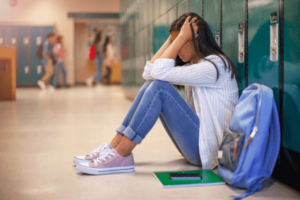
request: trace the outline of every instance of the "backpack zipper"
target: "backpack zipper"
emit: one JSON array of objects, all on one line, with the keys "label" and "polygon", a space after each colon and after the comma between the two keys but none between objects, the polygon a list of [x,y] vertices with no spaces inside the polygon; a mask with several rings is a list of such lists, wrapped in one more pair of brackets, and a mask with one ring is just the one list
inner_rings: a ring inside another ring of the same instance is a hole
[{"label": "backpack zipper", "polygon": [[237,143],[239,140],[240,139],[236,137],[229,133],[227,133],[223,134],[229,136],[234,139],[233,153],[232,160],[233,161],[235,161],[237,150]]}]

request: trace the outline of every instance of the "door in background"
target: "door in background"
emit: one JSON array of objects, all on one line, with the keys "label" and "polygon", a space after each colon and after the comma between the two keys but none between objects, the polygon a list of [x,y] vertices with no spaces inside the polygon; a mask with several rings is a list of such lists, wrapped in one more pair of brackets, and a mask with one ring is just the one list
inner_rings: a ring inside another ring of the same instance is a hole
[{"label": "door in background", "polygon": [[87,65],[87,61],[86,42],[87,44],[86,28],[87,28],[85,23],[75,23],[75,83],[84,83],[87,77],[91,76],[92,75],[90,71],[88,70]]}]

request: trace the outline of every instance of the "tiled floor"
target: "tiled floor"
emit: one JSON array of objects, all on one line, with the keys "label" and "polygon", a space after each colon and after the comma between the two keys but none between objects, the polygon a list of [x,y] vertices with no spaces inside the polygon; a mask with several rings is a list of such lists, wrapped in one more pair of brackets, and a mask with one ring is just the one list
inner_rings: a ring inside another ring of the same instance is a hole
[{"label": "tiled floor", "polygon": [[[121,86],[114,86],[108,87],[98,86],[94,88],[80,87],[43,92],[35,88],[27,88],[17,89],[17,102],[0,102],[0,200],[30,200],[67,199],[116,199],[120,200],[131,199],[187,199],[220,200],[231,199],[229,195],[241,193],[245,190],[236,190],[225,185],[170,189],[163,189],[153,175],[153,171],[198,169],[196,167],[188,164],[185,160],[177,151],[168,137],[159,121],[152,130],[142,144],[134,150],[136,170],[134,173],[97,176],[86,175],[77,171],[72,163],[73,155],[88,153],[103,142],[109,142],[115,134],[115,130],[119,125],[131,105],[131,101],[125,99]],[[300,199],[300,193],[281,183],[270,180],[271,187],[253,195],[246,199],[276,199],[281,200]]]}]

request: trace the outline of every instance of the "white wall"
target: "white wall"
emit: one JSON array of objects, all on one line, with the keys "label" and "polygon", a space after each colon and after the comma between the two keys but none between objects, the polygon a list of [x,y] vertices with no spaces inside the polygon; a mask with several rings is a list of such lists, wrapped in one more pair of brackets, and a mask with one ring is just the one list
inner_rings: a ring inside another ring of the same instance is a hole
[{"label": "white wall", "polygon": [[67,79],[68,84],[73,84],[75,80],[74,75],[75,73],[74,66],[74,19],[68,18],[67,14],[70,12],[78,12],[101,13],[120,13],[120,0],[18,0],[18,5],[14,7],[10,6],[9,0],[0,0],[0,22],[3,23],[4,22],[22,24],[55,24],[55,33],[60,34],[64,36],[64,45],[68,51],[64,59],[68,74]]}]

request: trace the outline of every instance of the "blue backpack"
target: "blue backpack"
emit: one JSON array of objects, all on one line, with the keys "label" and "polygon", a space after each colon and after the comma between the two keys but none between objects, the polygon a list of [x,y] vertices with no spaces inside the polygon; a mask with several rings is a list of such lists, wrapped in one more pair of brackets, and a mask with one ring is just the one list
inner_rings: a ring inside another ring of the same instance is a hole
[{"label": "blue backpack", "polygon": [[238,196],[230,196],[236,199],[241,199],[258,191],[261,189],[263,181],[271,176],[278,156],[280,145],[280,131],[278,115],[276,104],[273,96],[273,92],[269,87],[258,84],[252,84],[244,90],[237,104],[230,123],[229,127],[224,135],[223,140],[219,149],[218,158],[219,163],[218,170],[218,174],[229,184],[234,187],[247,189],[248,191]]}]

